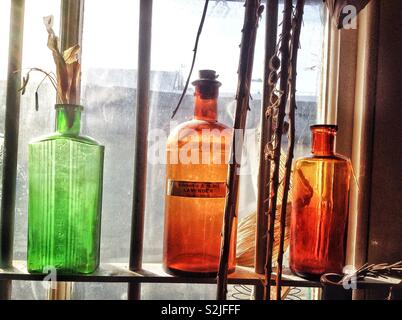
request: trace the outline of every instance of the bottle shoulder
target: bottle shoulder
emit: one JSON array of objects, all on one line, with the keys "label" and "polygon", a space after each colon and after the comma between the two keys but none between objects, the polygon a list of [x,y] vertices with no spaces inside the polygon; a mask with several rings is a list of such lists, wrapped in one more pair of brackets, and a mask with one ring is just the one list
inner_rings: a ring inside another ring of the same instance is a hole
[{"label": "bottle shoulder", "polygon": [[168,141],[187,140],[190,136],[192,140],[197,137],[201,140],[203,136],[230,137],[232,134],[232,129],[224,124],[217,121],[209,121],[193,119],[194,120],[187,121],[180,124],[173,129],[169,135]]},{"label": "bottle shoulder", "polygon": [[37,144],[50,141],[64,140],[68,140],[89,145],[96,146],[101,147],[99,148],[104,148],[104,146],[94,139],[88,136],[82,135],[72,135],[56,133],[52,133],[52,134],[45,135],[34,139],[30,141],[30,144]]},{"label": "bottle shoulder", "polygon": [[344,164],[349,166],[350,162],[350,160],[346,157],[342,155],[338,154],[335,154],[331,156],[316,156],[316,155],[300,158],[295,161],[295,166],[299,166],[303,164],[307,164],[326,163],[331,163]]}]

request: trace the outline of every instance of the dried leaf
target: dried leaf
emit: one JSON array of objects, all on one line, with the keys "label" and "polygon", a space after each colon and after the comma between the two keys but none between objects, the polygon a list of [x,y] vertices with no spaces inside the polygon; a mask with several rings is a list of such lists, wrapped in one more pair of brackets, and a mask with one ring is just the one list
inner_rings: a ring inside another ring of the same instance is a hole
[{"label": "dried leaf", "polygon": [[64,51],[63,56],[64,60],[66,64],[70,64],[74,63],[78,61],[78,55],[80,50],[80,46],[78,45],[76,45]]},{"label": "dried leaf", "polygon": [[47,30],[49,34],[53,34],[54,36],[53,25],[54,19],[53,15],[49,15],[51,16],[47,16],[43,18],[43,21]]},{"label": "dried leaf", "polygon": [[60,54],[61,53],[53,53],[54,60],[56,65],[57,89],[61,100],[60,102],[63,103],[68,103],[67,98],[67,92],[69,88],[69,84],[68,73],[64,60]]},{"label": "dried leaf", "polygon": [[77,103],[77,88],[79,80],[80,70],[80,65],[78,61],[78,55],[80,50],[80,46],[76,45],[64,51],[62,55],[60,51],[58,43],[58,38],[53,29],[53,23],[54,21],[53,16],[48,16],[43,18],[44,23],[48,34],[48,41],[47,46],[52,52],[53,58],[56,66],[57,90],[59,101],[61,103],[68,103],[73,104]]},{"label": "dried leaf", "polygon": [[53,27],[53,16],[49,16],[43,18],[46,29],[48,33],[48,40],[47,44],[48,48],[54,52],[55,53],[59,53],[58,44],[58,38],[55,34],[54,30],[52,29]]},{"label": "dried leaf", "polygon": [[69,90],[67,98],[69,102],[73,104],[77,104],[77,94],[78,88],[81,69],[80,64],[77,60],[76,62],[67,65],[68,76],[69,80]]},{"label": "dried leaf", "polygon": [[26,91],[26,88],[28,84],[29,80],[29,72],[28,72],[25,77],[22,78],[22,83],[21,88],[17,91],[21,92],[21,95],[24,95]]},{"label": "dried leaf", "polygon": [[39,100],[38,93],[36,90],[35,95],[35,110],[38,111],[39,107]]},{"label": "dried leaf", "polygon": [[56,36],[50,35],[48,36],[48,40],[47,44],[48,48],[54,52],[58,52],[58,38]]},{"label": "dried leaf", "polygon": [[22,87],[17,91],[21,91],[21,95],[24,95],[25,94],[27,82],[25,77],[23,77],[23,82]]},{"label": "dried leaf", "polygon": [[58,96],[60,97],[61,103],[67,103],[67,99],[66,99],[68,87],[68,76],[64,59],[62,55],[59,50],[58,43],[58,38],[55,34],[53,28],[53,16],[48,16],[43,18],[46,29],[48,33],[48,41],[47,46],[52,52],[54,61],[56,65],[57,86]]}]

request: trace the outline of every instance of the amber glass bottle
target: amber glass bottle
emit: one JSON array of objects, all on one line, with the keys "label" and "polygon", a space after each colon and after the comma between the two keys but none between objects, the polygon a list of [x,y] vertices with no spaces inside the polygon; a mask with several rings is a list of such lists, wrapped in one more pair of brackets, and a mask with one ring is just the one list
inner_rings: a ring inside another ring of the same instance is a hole
[{"label": "amber glass bottle", "polygon": [[[232,131],[226,126],[217,121],[217,101],[220,83],[216,79],[215,71],[210,70],[200,70],[200,79],[193,82],[195,89],[195,108],[193,120],[181,124],[174,129],[169,136],[167,146],[167,167],[165,209],[164,249],[164,267],[167,272],[177,275],[208,276],[216,276],[219,264],[222,226],[225,202],[226,188],[226,180]],[[235,241],[237,221],[234,221],[230,256],[229,261],[229,272],[233,271],[235,267]]]},{"label": "amber glass bottle", "polygon": [[293,196],[291,222],[290,249],[290,267],[293,272],[308,278],[316,278],[325,273],[341,273],[344,265],[346,246],[346,233],[348,210],[348,199],[351,170],[350,162],[345,157],[335,154],[335,138],[338,126],[330,125],[316,125],[311,127],[312,135],[312,157],[304,158],[297,160],[294,167],[293,180]]}]

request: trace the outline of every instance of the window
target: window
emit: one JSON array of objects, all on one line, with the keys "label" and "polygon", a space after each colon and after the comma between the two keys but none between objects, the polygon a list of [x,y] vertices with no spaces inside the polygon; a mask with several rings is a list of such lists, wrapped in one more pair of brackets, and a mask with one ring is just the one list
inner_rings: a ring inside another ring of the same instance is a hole
[{"label": "window", "polygon": [[[135,112],[141,112],[141,106],[136,106],[137,84],[137,53],[139,13],[138,2],[129,0],[85,0],[82,52],[82,86],[81,101],[85,108],[82,129],[83,133],[94,137],[106,146],[104,174],[101,256],[102,262],[128,262],[129,254],[133,166],[134,156]],[[172,124],[170,116],[182,91],[189,68],[196,33],[204,2],[203,0],[154,0],[153,12],[150,129],[162,129],[168,134]],[[244,1],[211,1],[199,47],[198,56],[193,78],[197,77],[197,70],[207,68],[216,70],[222,83],[220,94],[219,117],[221,122],[231,126],[234,112],[240,37],[244,14]],[[324,38],[324,12],[322,1],[309,0],[306,5],[300,52],[298,78],[297,142],[296,157],[309,152],[309,125],[315,122],[318,116],[321,79],[322,53]],[[30,81],[29,89],[21,101],[14,259],[26,260],[27,208],[27,144],[30,139],[52,131],[53,126],[55,93],[48,82],[40,88],[40,107],[37,113],[34,108],[34,90],[41,79],[39,75]],[[258,165],[258,138],[261,108],[264,43],[264,14],[258,32],[251,93],[252,98],[247,127],[247,151],[249,156],[241,188],[240,219],[255,211]],[[60,1],[48,0],[26,0],[24,38],[23,68],[40,67],[46,70],[53,70],[53,63],[50,52],[46,46],[47,36],[41,18],[53,13],[56,27],[60,23]],[[144,262],[161,262],[162,242],[164,214],[164,181],[165,169],[163,164],[148,164],[147,201],[145,217]],[[215,295],[215,285],[161,285],[143,284],[142,290],[143,299],[166,298],[178,298],[213,299]],[[73,299],[121,299],[126,297],[127,284],[75,283],[73,294]],[[45,291],[39,283],[14,281],[13,298],[24,299],[45,298]],[[2,44],[0,54],[0,89],[1,117],[4,117],[7,53]],[[8,43],[8,31],[9,1],[2,1],[0,5],[0,43]],[[179,123],[191,118],[193,107],[191,86],[173,122]],[[250,292],[243,288],[245,297]],[[4,128],[2,119],[0,129]]]},{"label": "window", "polygon": [[[10,1],[2,1],[0,4],[0,42],[5,44],[1,46],[0,53],[0,116],[0,149],[0,163],[2,166],[3,150],[3,146],[4,119],[6,99],[6,89],[7,69],[8,45],[9,21],[9,17],[8,13],[10,12]],[[0,170],[0,179],[2,179],[2,170]],[[0,200],[2,193],[0,188],[0,190]]]}]

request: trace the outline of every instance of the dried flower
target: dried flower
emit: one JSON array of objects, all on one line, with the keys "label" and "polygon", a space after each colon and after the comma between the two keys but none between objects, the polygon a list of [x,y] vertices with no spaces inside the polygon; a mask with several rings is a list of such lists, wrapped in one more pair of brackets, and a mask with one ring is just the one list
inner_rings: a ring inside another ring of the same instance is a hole
[{"label": "dried flower", "polygon": [[35,107],[38,111],[38,90],[45,79],[49,79],[56,90],[59,103],[68,104],[77,104],[78,95],[77,95],[81,69],[79,58],[80,49],[79,45],[73,46],[61,53],[58,44],[59,40],[53,29],[53,24],[54,20],[53,16],[49,16],[42,18],[48,34],[48,38],[47,47],[51,50],[56,67],[56,75],[45,71],[39,68],[32,68],[28,70],[26,77],[23,77],[23,82],[20,90],[22,95],[25,93],[29,80],[29,74],[33,71],[37,71],[46,75],[39,84],[35,93]]},{"label": "dried flower", "polygon": [[77,87],[79,82],[80,72],[80,64],[78,60],[78,55],[80,51],[79,45],[73,46],[61,53],[58,47],[58,38],[53,29],[53,16],[44,17],[44,22],[48,35],[48,47],[52,52],[55,64],[56,64],[57,86],[58,95],[62,103],[73,104],[77,104]]}]

